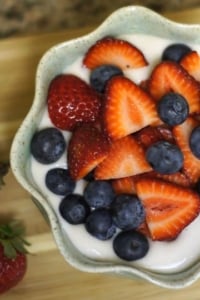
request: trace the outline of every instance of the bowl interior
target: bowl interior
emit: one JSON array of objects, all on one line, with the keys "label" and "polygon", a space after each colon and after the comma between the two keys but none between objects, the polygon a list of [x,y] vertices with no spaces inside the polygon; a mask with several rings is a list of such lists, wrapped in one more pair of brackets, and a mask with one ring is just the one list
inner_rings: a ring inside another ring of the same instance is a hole
[{"label": "bowl interior", "polygon": [[59,44],[49,50],[42,58],[37,69],[35,94],[33,104],[29,112],[18,131],[13,142],[11,152],[11,166],[14,174],[19,182],[32,196],[34,201],[45,217],[50,223],[55,240],[62,254],[67,261],[75,267],[84,271],[114,273],[135,278],[137,277],[142,278],[161,286],[171,288],[180,288],[192,284],[200,275],[200,262],[183,272],[175,274],[161,274],[140,269],[128,266],[122,263],[104,263],[91,260],[84,256],[73,246],[68,237],[64,234],[57,218],[53,210],[37,188],[32,180],[30,172],[28,169],[28,159],[30,155],[29,144],[45,106],[48,87],[51,80],[57,75],[63,72],[67,65],[71,64],[77,57],[83,55],[87,50],[96,40],[109,35],[116,36],[124,34],[138,33],[156,36],[187,43],[200,44],[200,25],[183,25],[172,22],[162,17],[146,8],[138,6],[130,6],[118,10],[105,20],[103,24],[90,34],[76,39]]}]

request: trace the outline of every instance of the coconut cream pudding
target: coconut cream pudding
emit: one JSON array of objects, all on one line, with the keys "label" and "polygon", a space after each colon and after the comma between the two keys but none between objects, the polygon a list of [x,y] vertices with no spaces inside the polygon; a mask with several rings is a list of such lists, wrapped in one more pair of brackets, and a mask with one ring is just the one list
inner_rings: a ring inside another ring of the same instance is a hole
[{"label": "coconut cream pudding", "polygon": [[66,66],[63,73],[53,78],[48,89],[47,104],[40,122],[30,144],[31,156],[28,163],[34,181],[38,189],[54,209],[63,230],[77,249],[84,255],[96,261],[111,261],[122,262],[157,272],[174,273],[185,269],[199,259],[200,240],[199,236],[200,220],[199,214],[200,208],[200,97],[200,46],[146,35],[136,34],[102,38],[97,41],[70,65]]}]

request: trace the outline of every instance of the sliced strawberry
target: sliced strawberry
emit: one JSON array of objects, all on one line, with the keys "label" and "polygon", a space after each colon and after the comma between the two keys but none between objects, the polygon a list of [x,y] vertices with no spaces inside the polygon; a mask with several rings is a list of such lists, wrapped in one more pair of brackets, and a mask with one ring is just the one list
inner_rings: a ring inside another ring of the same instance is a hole
[{"label": "sliced strawberry", "polygon": [[135,132],[148,125],[153,124],[159,121],[156,110],[155,103],[149,95],[134,83],[130,80],[121,76],[117,76],[112,78],[109,82],[107,86],[105,98],[105,103],[103,115],[105,130],[110,138],[114,140],[118,139]]},{"label": "sliced strawberry", "polygon": [[146,221],[142,223],[136,230],[141,233],[148,237],[150,237],[150,234],[148,226],[146,222]]},{"label": "sliced strawberry", "polygon": [[136,193],[134,181],[132,176],[128,177],[126,177],[113,180],[112,182],[112,186],[116,194],[134,194]]},{"label": "sliced strawberry", "polygon": [[[184,173],[180,172],[175,172],[177,173],[167,175],[158,173],[155,171],[152,171],[148,172],[130,177],[132,181],[132,186],[134,187],[134,191],[136,194],[136,182],[142,179],[161,179],[164,181],[169,182],[185,187],[191,187],[191,182],[189,178]],[[127,190],[128,188],[128,183],[127,185]],[[123,189],[122,186],[121,189]],[[120,189],[120,184],[119,187]]]},{"label": "sliced strawberry", "polygon": [[187,56],[186,54],[180,62],[181,66],[192,76],[198,81],[200,81],[200,55],[199,53],[195,51],[192,51],[187,54]]},{"label": "sliced strawberry", "polygon": [[73,131],[68,147],[68,166],[71,177],[75,180],[81,179],[97,166],[103,159],[107,156],[109,148],[109,143],[105,136],[99,131],[97,127],[94,127],[90,124],[83,124],[82,126],[78,127]]},{"label": "sliced strawberry", "polygon": [[149,83],[149,91],[155,100],[159,101],[162,96],[171,91],[181,94],[187,101],[189,105],[189,109],[190,113],[196,112],[200,112],[200,90],[199,85],[195,79],[191,76],[188,73],[185,69],[178,64],[174,62],[170,61],[164,61],[157,65],[153,71],[150,78]]},{"label": "sliced strawberry", "polygon": [[57,127],[64,130],[72,130],[78,125],[83,122],[91,122],[96,120],[99,114],[101,104],[101,100],[99,95],[85,82],[81,79],[74,75],[68,74],[64,74],[58,76],[54,79],[52,81],[49,88],[47,100],[48,104],[48,110],[50,118],[53,124]]},{"label": "sliced strawberry", "polygon": [[132,136],[128,136],[121,139],[117,140],[112,143],[108,154],[106,158],[99,164],[95,170],[95,179],[111,179],[127,177],[137,174],[150,171],[151,169],[150,165],[146,161],[143,149],[138,143]]},{"label": "sliced strawberry", "polygon": [[163,140],[165,140],[172,143],[174,142],[173,136],[171,130],[167,127],[163,125],[164,126],[148,126],[142,129],[135,134],[135,136],[145,149],[146,149],[154,143]]},{"label": "sliced strawberry", "polygon": [[136,186],[137,193],[143,204],[145,209],[146,216],[146,220],[150,233],[152,240],[166,241],[175,239],[187,225],[188,225],[198,216],[200,209],[200,199],[198,195],[190,189],[187,189],[161,180],[151,179],[142,179],[137,181]]},{"label": "sliced strawberry", "polygon": [[180,125],[175,126],[173,129],[173,133],[176,140],[176,142],[180,148],[182,152],[184,157],[183,170],[184,172],[189,178],[192,183],[196,183],[198,180],[200,176],[200,160],[194,156],[190,149],[189,143],[189,139],[192,131],[195,127],[199,125],[198,121],[191,117],[189,117],[185,122]]},{"label": "sliced strawberry", "polygon": [[143,90],[148,92],[148,83],[149,85],[148,81],[150,80],[144,80],[142,81],[141,81],[139,85]]},{"label": "sliced strawberry", "polygon": [[156,177],[154,178],[159,178],[164,180],[168,182],[174,183],[181,186],[186,187],[191,187],[191,182],[188,177],[184,173],[180,172],[177,172],[173,174],[160,174],[156,172],[152,171],[152,176]]},{"label": "sliced strawberry", "polygon": [[142,52],[133,45],[126,41],[110,37],[107,37],[97,41],[92,47],[90,47],[84,58],[83,63],[88,69],[93,69],[101,65],[108,64],[117,66],[123,70],[125,69],[145,67],[148,64]]}]

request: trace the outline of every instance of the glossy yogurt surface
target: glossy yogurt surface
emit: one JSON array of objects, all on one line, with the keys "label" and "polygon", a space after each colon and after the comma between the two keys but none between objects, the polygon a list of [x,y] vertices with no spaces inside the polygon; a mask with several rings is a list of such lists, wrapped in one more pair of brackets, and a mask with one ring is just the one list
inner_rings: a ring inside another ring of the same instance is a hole
[{"label": "glossy yogurt surface", "polygon": [[[139,266],[146,269],[166,273],[171,273],[178,272],[186,268],[196,261],[200,256],[200,215],[188,226],[181,233],[175,241],[167,242],[149,241],[150,245],[149,251],[145,257],[131,263],[132,265]],[[55,163],[48,165],[39,164],[32,156],[28,164],[31,171],[34,181],[38,189],[47,200],[55,211],[57,215],[64,232],[68,235],[75,247],[84,255],[95,260],[104,261],[121,261],[116,255],[112,248],[112,239],[107,241],[101,241],[91,236],[85,229],[84,225],[71,225],[64,220],[59,214],[58,209],[62,197],[56,195],[49,191],[45,185],[45,176],[47,171],[55,167],[67,168],[66,151],[61,158]],[[156,37],[143,35],[124,35],[118,37],[132,43],[142,51],[149,63],[147,67],[125,71],[124,75],[132,80],[137,84],[148,78],[153,68],[161,59],[162,54],[166,46],[174,42]],[[89,71],[81,65],[83,57],[79,57],[72,65],[65,67],[65,73],[75,74],[89,83]],[[41,121],[38,125],[38,129],[53,126],[49,118],[47,110],[45,110]],[[76,183],[75,193],[82,193],[86,183],[83,179]],[[70,132],[62,131],[67,143],[71,134]],[[196,45],[188,44],[192,49],[197,50],[200,54],[200,45]]]}]

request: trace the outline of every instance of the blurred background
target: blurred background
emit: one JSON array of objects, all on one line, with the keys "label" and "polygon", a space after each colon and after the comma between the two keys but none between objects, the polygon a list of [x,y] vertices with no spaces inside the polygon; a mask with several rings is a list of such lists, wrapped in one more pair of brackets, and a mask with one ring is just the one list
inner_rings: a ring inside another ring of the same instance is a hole
[{"label": "blurred background", "polygon": [[159,0],[135,0],[130,1],[126,0],[115,0],[111,1],[107,0],[0,0],[0,38],[6,38],[12,36],[25,35],[29,33],[46,32],[68,29],[69,28],[76,28],[86,26],[90,26],[98,24],[104,20],[109,14],[118,8],[129,5],[144,5],[160,13],[168,11],[179,11],[188,8],[193,8],[200,5],[200,0],[169,0],[165,1]]}]

